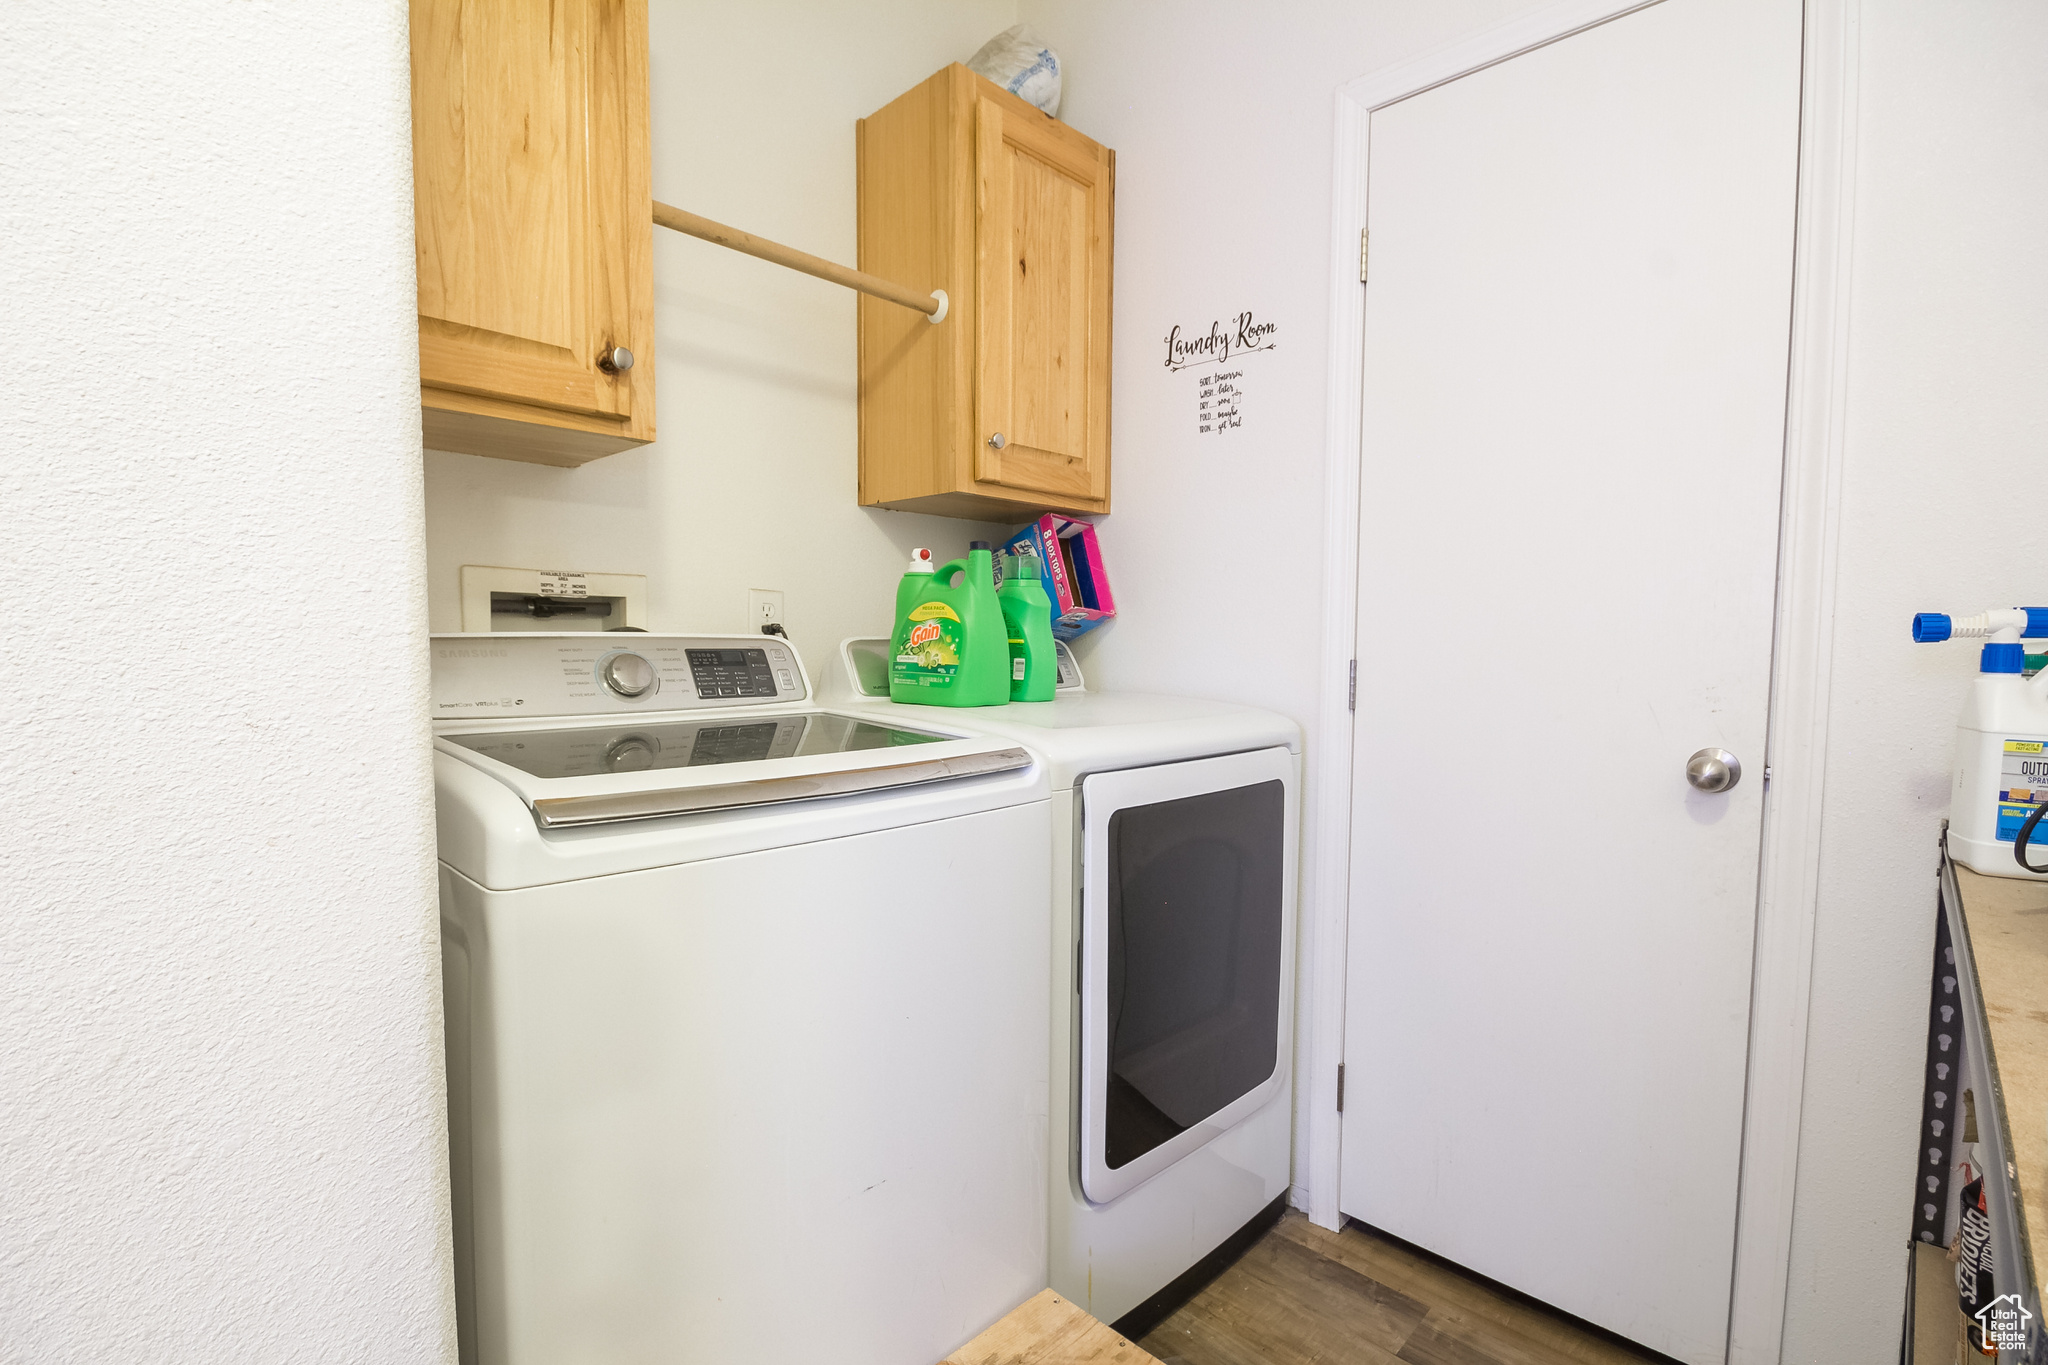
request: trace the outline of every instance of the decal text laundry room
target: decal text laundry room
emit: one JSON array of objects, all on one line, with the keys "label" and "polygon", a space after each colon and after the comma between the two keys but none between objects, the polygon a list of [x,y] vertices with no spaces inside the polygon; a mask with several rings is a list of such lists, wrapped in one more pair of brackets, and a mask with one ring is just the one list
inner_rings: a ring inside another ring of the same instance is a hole
[{"label": "decal text laundry room", "polygon": [[1239,352],[1275,349],[1273,337],[1278,324],[1256,321],[1252,312],[1246,310],[1227,322],[1213,320],[1206,334],[1191,334],[1176,323],[1165,337],[1166,350],[1165,365],[1171,371],[1227,360]]},{"label": "decal text laundry room", "polygon": [[1277,323],[1259,320],[1249,309],[1226,321],[1213,321],[1206,333],[1194,334],[1176,324],[1164,338],[1166,346],[1165,366],[1170,373],[1195,369],[1197,434],[1220,434],[1243,427],[1245,372],[1241,363],[1246,356],[1276,349]]}]

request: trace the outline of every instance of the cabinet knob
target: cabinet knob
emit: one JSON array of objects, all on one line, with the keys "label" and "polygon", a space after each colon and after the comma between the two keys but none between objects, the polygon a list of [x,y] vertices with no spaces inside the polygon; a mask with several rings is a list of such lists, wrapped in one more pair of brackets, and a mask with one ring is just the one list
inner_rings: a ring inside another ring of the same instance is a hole
[{"label": "cabinet knob", "polygon": [[999,432],[995,432],[988,439],[987,444],[993,448],[1000,450],[1004,448],[1007,443],[1003,433]]},{"label": "cabinet knob", "polygon": [[630,370],[634,363],[634,354],[626,347],[613,347],[598,358],[598,365],[601,370],[609,374],[616,374]]}]

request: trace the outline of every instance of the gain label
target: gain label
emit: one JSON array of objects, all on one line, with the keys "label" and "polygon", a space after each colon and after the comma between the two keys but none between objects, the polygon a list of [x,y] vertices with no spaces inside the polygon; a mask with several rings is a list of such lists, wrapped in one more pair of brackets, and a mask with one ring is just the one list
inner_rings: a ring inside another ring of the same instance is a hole
[{"label": "gain label", "polygon": [[909,626],[902,645],[892,663],[891,686],[940,687],[951,685],[958,673],[963,632],[962,618],[948,605],[935,600],[920,604],[908,613]]}]

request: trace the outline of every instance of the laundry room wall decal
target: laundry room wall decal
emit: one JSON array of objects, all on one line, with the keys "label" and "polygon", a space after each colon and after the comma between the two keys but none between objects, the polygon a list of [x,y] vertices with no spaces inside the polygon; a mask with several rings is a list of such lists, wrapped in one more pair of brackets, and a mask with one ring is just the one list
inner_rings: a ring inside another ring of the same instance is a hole
[{"label": "laundry room wall decal", "polygon": [[1248,309],[1226,319],[1213,320],[1203,332],[1175,324],[1164,336],[1164,364],[1169,373],[1193,372],[1197,434],[1220,434],[1243,427],[1246,374],[1241,362],[1247,357],[1276,349],[1277,323],[1260,319]]}]

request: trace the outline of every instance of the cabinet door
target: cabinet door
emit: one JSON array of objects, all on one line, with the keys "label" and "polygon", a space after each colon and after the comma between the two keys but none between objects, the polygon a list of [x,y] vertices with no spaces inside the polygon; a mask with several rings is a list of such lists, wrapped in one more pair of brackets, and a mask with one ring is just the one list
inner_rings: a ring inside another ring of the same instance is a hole
[{"label": "cabinet door", "polygon": [[622,422],[633,414],[633,374],[609,375],[597,361],[614,346],[646,349],[631,332],[632,231],[648,232],[646,222],[629,223],[624,191],[641,179],[630,169],[631,21],[639,6],[608,0],[412,0],[411,25],[421,366],[423,386]]},{"label": "cabinet door", "polygon": [[977,190],[976,251],[978,317],[975,372],[976,480],[1054,496],[1104,499],[1108,488],[1109,319],[1113,186],[1111,153],[1053,120],[1009,113],[992,99],[980,97],[975,114]]}]

